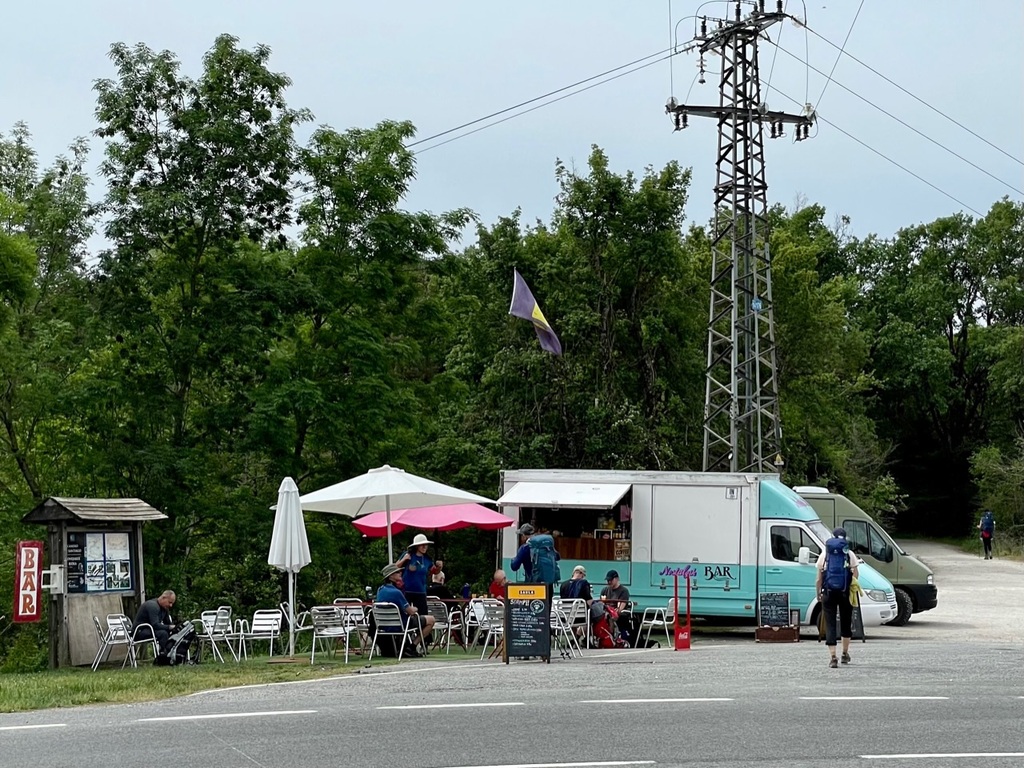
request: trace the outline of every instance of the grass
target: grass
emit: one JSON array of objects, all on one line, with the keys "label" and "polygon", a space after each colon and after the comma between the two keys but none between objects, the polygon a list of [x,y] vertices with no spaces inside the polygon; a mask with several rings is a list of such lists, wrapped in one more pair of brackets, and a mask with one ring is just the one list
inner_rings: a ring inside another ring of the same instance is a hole
[{"label": "grass", "polygon": [[[368,665],[362,656],[350,656],[348,665],[343,663],[343,654],[336,658],[318,654],[316,664],[310,666],[307,655],[294,663],[270,663],[266,655],[235,664],[229,657],[225,664],[207,662],[195,666],[157,667],[143,660],[137,669],[105,666],[94,672],[87,668],[69,668],[32,673],[0,675],[0,713],[6,713],[97,704],[134,703],[166,699],[217,688],[325,678],[358,672],[370,666],[375,669],[398,666],[394,659],[377,657]],[[429,662],[478,660],[480,653],[470,654],[453,645],[450,655],[435,651],[429,655]]]}]

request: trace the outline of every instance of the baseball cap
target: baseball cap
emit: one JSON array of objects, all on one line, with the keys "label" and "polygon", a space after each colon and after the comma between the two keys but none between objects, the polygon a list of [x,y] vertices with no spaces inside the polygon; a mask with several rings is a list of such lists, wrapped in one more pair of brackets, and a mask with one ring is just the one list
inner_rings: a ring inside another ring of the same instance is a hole
[{"label": "baseball cap", "polygon": [[847,534],[844,528],[840,526],[835,528],[832,532],[834,537],[841,538],[846,538]]},{"label": "baseball cap", "polygon": [[610,570],[606,575],[605,581],[611,581],[612,579],[619,578],[619,573],[615,570]]}]

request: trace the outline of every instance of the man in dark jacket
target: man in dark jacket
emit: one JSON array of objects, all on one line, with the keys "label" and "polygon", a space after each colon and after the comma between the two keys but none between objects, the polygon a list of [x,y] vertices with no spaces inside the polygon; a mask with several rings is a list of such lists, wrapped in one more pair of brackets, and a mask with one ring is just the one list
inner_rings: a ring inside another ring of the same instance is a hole
[{"label": "man in dark jacket", "polygon": [[135,618],[134,624],[135,628],[142,624],[148,624],[152,629],[153,635],[148,628],[144,627],[138,632],[137,639],[155,637],[159,646],[160,654],[166,654],[169,644],[169,637],[173,629],[173,623],[170,616],[169,611],[176,602],[176,595],[172,590],[166,590],[159,597],[143,602]]}]

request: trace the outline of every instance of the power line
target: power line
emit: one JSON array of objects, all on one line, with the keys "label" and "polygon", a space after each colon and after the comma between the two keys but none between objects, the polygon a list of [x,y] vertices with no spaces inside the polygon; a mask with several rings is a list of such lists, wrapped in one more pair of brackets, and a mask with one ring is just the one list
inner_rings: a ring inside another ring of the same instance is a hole
[{"label": "power line", "polygon": [[[854,27],[864,4],[864,0],[861,0],[856,13],[834,63],[827,77],[826,82],[817,101],[816,108],[820,108],[820,104],[826,89],[831,81],[836,67],[845,51],[845,47],[852,33]],[[806,35],[806,26],[805,28],[805,37]]]},{"label": "power line", "polygon": [[[1013,191],[1024,196],[1024,191],[1005,181],[971,161],[951,148],[939,142],[890,112],[838,81],[833,81],[841,88],[899,123],[923,138]],[[799,61],[799,57],[781,46],[776,46],[777,49]],[[809,65],[816,73],[824,75],[825,73],[813,66]]]},{"label": "power line", "polygon": [[557,94],[640,63],[657,56],[669,53],[674,49],[670,47],[661,51],[653,53],[635,60],[533,98],[519,103],[425,138],[417,140],[406,145],[406,149],[420,145],[506,113],[512,111]]},{"label": "power line", "polygon": [[962,129],[995,150],[1019,164],[1024,165],[1024,161],[1009,153],[961,123],[954,118],[940,110],[853,55],[845,51],[834,43],[805,24],[805,28],[817,37],[840,51],[840,55],[845,55],[915,100]]},{"label": "power line", "polygon": [[[550,100],[484,125],[416,151],[417,156],[431,150],[460,139],[524,115],[570,97],[654,65],[671,58],[674,54],[670,54],[666,56],[625,71]],[[488,118],[482,118],[466,125],[474,124]],[[494,114],[501,114],[510,110],[506,109]],[[450,130],[438,135],[443,135],[453,132]],[[527,104],[537,100],[532,98]],[[559,89],[556,93],[564,89]]]},{"label": "power line", "polygon": [[[815,113],[815,119],[825,123],[883,159],[917,179],[931,188],[955,202],[980,217],[984,217],[984,214],[901,164],[848,132],[834,123]],[[771,84],[766,84],[767,87],[796,104],[801,105],[798,101]]]}]

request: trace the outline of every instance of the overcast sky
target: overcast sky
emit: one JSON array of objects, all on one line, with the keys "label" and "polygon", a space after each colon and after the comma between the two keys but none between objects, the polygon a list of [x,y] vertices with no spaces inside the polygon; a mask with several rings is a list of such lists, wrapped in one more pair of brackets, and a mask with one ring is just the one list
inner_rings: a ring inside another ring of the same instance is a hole
[{"label": "overcast sky", "polygon": [[[177,53],[186,73],[197,74],[202,56],[219,33],[235,34],[247,48],[261,42],[273,48],[272,67],[291,76],[290,105],[312,109],[317,122],[339,128],[370,126],[382,119],[410,119],[424,138],[670,47],[670,12],[681,44],[692,38],[698,2],[658,0],[462,1],[192,0],[157,3],[134,0],[54,1],[10,4],[3,10],[4,43],[0,50],[0,131],[26,120],[44,163],[95,127],[93,81],[115,74],[106,53],[112,42],[140,43]],[[809,27],[839,47],[852,28],[845,50],[1018,160],[985,144],[845,56],[822,96],[825,78],[804,66],[805,50],[811,66],[829,73],[839,51],[790,22],[770,29],[783,51],[761,45],[762,78],[798,102],[810,101],[823,117],[942,190],[938,192],[823,122],[813,140],[794,144],[790,137],[765,143],[770,202],[791,206],[798,195],[852,218],[853,233],[891,235],[898,228],[972,208],[983,213],[1004,194],[1020,201],[1022,195],[919,136],[838,85],[843,84],[1010,185],[1024,190],[1024,4],[1018,0],[863,0],[815,0],[805,5]],[[556,190],[553,170],[556,158],[583,168],[592,143],[605,148],[616,171],[661,166],[673,158],[694,169],[688,216],[702,224],[711,215],[716,129],[712,120],[693,118],[688,129],[675,134],[663,108],[669,95],[691,104],[717,103],[717,74],[696,85],[696,55],[682,54],[632,74],[421,154],[408,208],[436,211],[467,205],[489,223],[521,206],[526,220],[549,219]],[[777,92],[764,94],[771,109],[800,109]],[[722,15],[723,3],[704,3],[701,13]],[[803,17],[804,3],[787,0],[787,11]],[[93,138],[94,161],[102,148]]]}]

